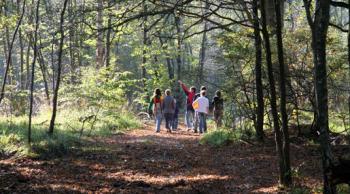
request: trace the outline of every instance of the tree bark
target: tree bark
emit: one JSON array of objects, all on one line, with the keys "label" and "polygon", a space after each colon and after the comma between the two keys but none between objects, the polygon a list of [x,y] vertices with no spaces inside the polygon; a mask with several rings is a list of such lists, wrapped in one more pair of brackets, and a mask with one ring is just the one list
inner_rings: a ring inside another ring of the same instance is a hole
[{"label": "tree bark", "polygon": [[304,0],[304,5],[309,25],[311,29],[312,35],[312,39],[313,59],[315,70],[315,80],[316,112],[317,113],[316,124],[317,130],[319,134],[319,138],[321,146],[322,154],[323,173],[324,183],[324,193],[336,193],[336,186],[332,184],[329,178],[328,174],[332,174],[332,170],[331,166],[334,160],[332,154],[329,135],[328,105],[327,71],[326,48],[326,41],[330,17],[330,0],[316,0],[316,10],[314,20],[312,20],[312,15],[310,10],[310,6],[311,2]]},{"label": "tree bark", "polygon": [[[146,14],[143,19],[143,49],[142,58],[141,73],[142,83],[145,90],[146,90],[146,78],[147,70],[146,72],[147,54],[147,48],[146,48],[148,45],[148,31],[147,26],[148,18]],[[146,12],[147,12],[147,6],[145,1],[143,4],[143,11]]]},{"label": "tree bark", "polygon": [[[20,76],[19,74],[20,78],[20,88],[22,91],[25,87],[24,86],[24,50],[23,37],[21,27],[18,32],[19,43],[20,49]],[[20,4],[20,0],[17,0],[17,4],[18,10],[17,9],[18,14],[21,14]]]},{"label": "tree bark", "polygon": [[258,0],[253,0],[253,6],[254,24],[254,28],[255,50],[255,71],[256,83],[257,103],[256,116],[257,114],[256,121],[256,127],[255,125],[257,139],[260,141],[264,141],[264,133],[263,129],[264,119],[264,97],[263,93],[262,74],[262,45],[261,47],[262,42],[260,34],[260,29],[258,11]]},{"label": "tree bark", "polygon": [[181,76],[182,60],[182,30],[181,21],[182,23],[180,16],[175,16],[175,22],[177,33],[177,54],[176,58],[177,66],[177,80],[181,80]]},{"label": "tree bark", "polygon": [[[109,13],[108,16],[107,26],[108,28],[106,36],[106,58],[105,56],[106,60],[105,61],[106,67],[110,66],[110,60],[111,56],[110,58],[111,48],[111,41],[112,25],[112,14]],[[110,7],[112,3],[111,0],[110,2],[109,0],[108,7]]]},{"label": "tree bark", "polygon": [[[348,33],[347,41],[348,47],[348,57],[349,73],[349,79],[350,79],[350,26],[349,24]],[[348,102],[348,106],[349,116],[350,114],[350,92],[349,90]],[[350,11],[348,11],[348,18],[350,22]],[[350,116],[349,118],[348,125],[350,129]],[[348,0],[348,4],[350,5],[350,0]],[[350,88],[350,80],[349,81],[348,79],[349,85]]]},{"label": "tree bark", "polygon": [[[203,32],[202,37],[201,47],[200,51],[199,64],[198,81],[197,85],[201,85],[203,84],[203,80],[204,66],[206,55],[207,39],[208,21],[206,20],[204,20]],[[210,5],[208,1],[208,0],[205,1],[204,15],[207,15],[209,10]]]},{"label": "tree bark", "polygon": [[61,79],[62,63],[63,48],[64,40],[64,16],[66,9],[68,1],[69,0],[65,0],[64,3],[63,8],[60,15],[60,27],[59,31],[61,36],[60,39],[58,55],[57,72],[57,79],[56,81],[53,99],[53,104],[52,102],[53,108],[52,115],[48,132],[51,137],[53,135],[55,122],[57,112],[57,108],[58,92],[60,84]]},{"label": "tree bark", "polygon": [[261,4],[262,26],[262,31],[265,44],[266,59],[268,70],[268,75],[270,91],[270,99],[271,109],[273,120],[273,125],[275,133],[276,148],[278,156],[279,164],[279,179],[280,183],[283,183],[284,174],[285,170],[285,166],[283,158],[284,158],[283,153],[283,148],[282,135],[280,131],[279,119],[278,115],[276,99],[275,78],[274,79],[272,60],[271,55],[271,50],[269,33],[267,29],[266,17],[265,8],[264,10],[265,4],[265,0],[261,0]]},{"label": "tree bark", "polygon": [[283,45],[282,30],[282,21],[280,7],[280,0],[274,0],[275,5],[276,23],[277,46],[278,53],[279,71],[280,77],[279,81],[280,85],[280,111],[282,119],[282,124],[283,146],[283,150],[284,170],[284,174],[281,184],[288,187],[292,185],[292,180],[290,163],[289,142],[288,119],[286,107],[286,101],[287,97],[286,92],[286,75],[285,70]]},{"label": "tree bark", "polygon": [[96,64],[98,68],[103,67],[104,62],[104,58],[105,50],[103,42],[103,4],[103,0],[98,0],[98,5],[97,10],[98,8],[97,15],[97,34],[96,53]]},{"label": "tree bark", "polygon": [[[40,68],[43,78],[44,83],[45,93],[48,104],[50,104],[50,99],[49,88],[47,78],[47,73],[46,75],[47,69],[45,65],[45,61],[42,54],[41,50],[42,49],[38,49],[38,56]],[[41,46],[39,47],[41,48]]]},{"label": "tree bark", "polygon": [[168,76],[170,80],[174,79],[174,74],[173,67],[171,63],[171,59],[168,52],[168,48],[167,44],[164,44],[164,42],[162,38],[161,39],[161,35],[159,32],[159,39],[161,46],[165,51],[165,53],[166,57],[165,55],[167,66],[168,72]]},{"label": "tree bark", "polygon": [[8,49],[8,53],[6,63],[7,64],[5,70],[3,78],[3,80],[0,95],[0,105],[4,97],[5,93],[5,87],[7,80],[8,75],[11,64],[11,56],[13,46],[16,36],[17,33],[22,22],[22,21],[25,11],[26,0],[23,1],[22,13],[17,24],[14,32],[12,38],[11,42]]},{"label": "tree bark", "polygon": [[40,0],[37,0],[36,11],[36,18],[34,35],[33,46],[33,51],[34,53],[31,66],[31,78],[30,91],[30,95],[29,100],[30,98],[29,111],[29,115],[28,134],[28,145],[31,145],[31,137],[32,123],[33,105],[34,97],[33,99],[34,85],[35,65],[37,57],[37,53],[38,49],[37,48],[37,44],[39,24],[39,14]]}]

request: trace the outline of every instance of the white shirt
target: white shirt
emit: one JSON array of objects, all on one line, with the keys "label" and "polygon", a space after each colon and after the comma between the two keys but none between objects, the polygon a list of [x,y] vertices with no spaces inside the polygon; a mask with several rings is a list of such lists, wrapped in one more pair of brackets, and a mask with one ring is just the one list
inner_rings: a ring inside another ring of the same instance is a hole
[{"label": "white shirt", "polygon": [[196,103],[198,103],[198,108],[194,110],[201,113],[205,113],[208,114],[209,105],[209,101],[206,97],[202,96],[200,97],[193,102],[193,104]]}]

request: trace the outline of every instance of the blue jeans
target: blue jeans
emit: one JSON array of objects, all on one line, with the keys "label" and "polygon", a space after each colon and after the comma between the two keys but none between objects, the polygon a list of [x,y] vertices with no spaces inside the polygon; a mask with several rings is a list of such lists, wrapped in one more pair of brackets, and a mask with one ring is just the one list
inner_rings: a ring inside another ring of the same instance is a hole
[{"label": "blue jeans", "polygon": [[207,126],[206,119],[207,115],[204,113],[198,113],[199,119],[199,129],[200,133],[207,132]]},{"label": "blue jeans", "polygon": [[172,130],[176,130],[178,126],[178,117],[174,117],[173,120],[172,126]]},{"label": "blue jeans", "polygon": [[164,113],[165,120],[166,124],[166,129],[170,130],[172,128],[173,122],[173,114],[171,113]]},{"label": "blue jeans", "polygon": [[155,116],[156,128],[156,132],[160,132],[160,128],[162,120],[162,114],[161,113],[157,113]]},{"label": "blue jeans", "polygon": [[197,132],[197,131],[199,123],[199,113],[196,111],[195,110],[194,117],[194,122],[193,120],[194,126],[194,132],[198,133]]},{"label": "blue jeans", "polygon": [[188,129],[192,129],[193,127],[193,123],[194,111],[192,110],[186,110],[185,117],[185,119],[186,125]]}]

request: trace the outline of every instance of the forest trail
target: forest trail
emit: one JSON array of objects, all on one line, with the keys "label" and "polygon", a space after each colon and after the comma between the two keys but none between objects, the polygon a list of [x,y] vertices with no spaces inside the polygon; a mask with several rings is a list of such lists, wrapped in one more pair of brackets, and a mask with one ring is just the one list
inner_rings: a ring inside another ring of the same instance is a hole
[{"label": "forest trail", "polygon": [[[164,129],[159,133],[154,133],[153,126],[149,125],[141,129],[129,131],[124,134],[114,135],[110,137],[96,138],[87,145],[85,149],[74,150],[59,158],[47,160],[43,159],[12,159],[0,160],[0,165],[3,176],[0,185],[0,193],[16,192],[21,193],[273,193],[277,192],[277,168],[273,142],[259,146],[241,142],[234,143],[220,148],[216,148],[199,144],[200,135],[181,130],[168,134]],[[317,184],[314,174],[317,170],[316,166],[302,165],[303,171],[307,173],[305,180],[299,180],[305,184]],[[298,155],[301,164],[305,156]],[[298,164],[299,160],[293,160],[292,156],[292,163]]]}]

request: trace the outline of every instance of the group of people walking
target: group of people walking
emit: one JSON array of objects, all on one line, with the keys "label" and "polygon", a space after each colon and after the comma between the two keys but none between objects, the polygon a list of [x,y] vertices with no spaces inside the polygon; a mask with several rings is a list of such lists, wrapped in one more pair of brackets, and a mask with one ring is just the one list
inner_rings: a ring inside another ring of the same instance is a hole
[{"label": "group of people walking", "polygon": [[[207,117],[210,111],[210,107],[212,107],[213,111],[214,120],[217,128],[221,127],[222,123],[223,111],[223,101],[220,90],[216,91],[215,96],[211,103],[207,97],[207,88],[204,86],[201,87],[199,93],[196,93],[196,88],[192,86],[190,89],[181,81],[177,81],[186,95],[186,102],[185,123],[188,130],[192,130],[197,133],[199,127],[199,133],[203,133],[207,132]],[[172,95],[170,89],[165,90],[165,95],[163,96],[161,91],[158,87],[154,92],[149,104],[149,111],[154,115],[156,123],[156,132],[160,132],[161,123],[164,116],[165,122],[165,126],[168,132],[174,131],[178,129],[178,124],[179,104],[176,100]]]}]

